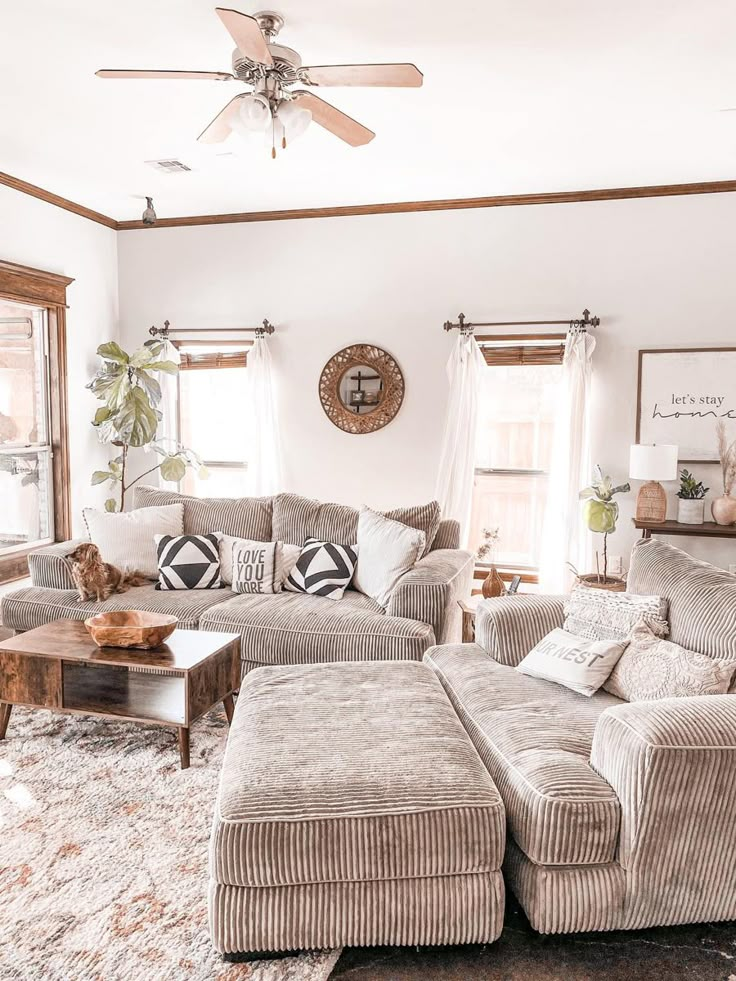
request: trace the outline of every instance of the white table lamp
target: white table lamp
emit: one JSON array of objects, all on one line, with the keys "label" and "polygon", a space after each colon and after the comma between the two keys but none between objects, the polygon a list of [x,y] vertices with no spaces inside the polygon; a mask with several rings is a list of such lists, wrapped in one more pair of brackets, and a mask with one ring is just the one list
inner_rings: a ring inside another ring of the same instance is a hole
[{"label": "white table lamp", "polygon": [[667,503],[666,493],[659,481],[676,479],[678,474],[678,446],[669,444],[637,444],[630,447],[629,478],[645,481],[638,492],[635,517],[637,521],[660,523],[666,521]]}]

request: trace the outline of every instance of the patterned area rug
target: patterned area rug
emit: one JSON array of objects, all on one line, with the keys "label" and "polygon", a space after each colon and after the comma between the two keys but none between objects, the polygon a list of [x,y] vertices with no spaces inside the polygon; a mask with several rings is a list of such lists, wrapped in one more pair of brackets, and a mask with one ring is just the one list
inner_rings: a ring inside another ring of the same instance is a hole
[{"label": "patterned area rug", "polygon": [[224,713],[214,711],[191,728],[191,769],[180,771],[174,730],[13,708],[6,740],[0,746],[0,978],[15,981],[302,981],[325,981],[337,960],[340,951],[310,953],[284,959],[240,964],[226,963],[211,947],[206,926],[207,848],[219,773],[228,731]]}]

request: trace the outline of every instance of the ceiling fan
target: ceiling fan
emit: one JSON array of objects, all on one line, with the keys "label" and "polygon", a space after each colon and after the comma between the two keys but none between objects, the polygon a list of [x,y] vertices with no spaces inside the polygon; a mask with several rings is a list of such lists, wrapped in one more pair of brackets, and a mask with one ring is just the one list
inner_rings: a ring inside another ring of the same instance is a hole
[{"label": "ceiling fan", "polygon": [[252,87],[252,91],[235,95],[197,138],[204,143],[222,143],[234,129],[244,135],[255,132],[270,133],[272,154],[275,158],[277,141],[285,149],[288,141],[300,136],[313,121],[352,146],[364,145],[374,139],[375,133],[311,92],[294,86],[299,84],[311,87],[336,86],[399,87],[420,87],[423,80],[422,73],[411,63],[303,67],[300,55],[295,50],[275,42],[285,20],[273,11],[262,11],[252,16],[230,9],[217,7],[216,13],[237,45],[232,58],[232,72],[117,70],[102,69],[95,73],[101,78],[191,79],[198,80],[241,81]]}]

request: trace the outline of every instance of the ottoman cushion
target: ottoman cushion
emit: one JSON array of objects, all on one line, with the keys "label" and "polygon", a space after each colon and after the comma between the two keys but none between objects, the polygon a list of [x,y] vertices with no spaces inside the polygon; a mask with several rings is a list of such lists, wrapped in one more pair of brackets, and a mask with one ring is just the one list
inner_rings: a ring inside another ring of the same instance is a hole
[{"label": "ottoman cushion", "polygon": [[241,688],[224,761],[212,836],[211,877],[218,884],[249,887],[286,886],[310,883],[371,881],[490,872],[500,869],[505,846],[505,816],[501,798],[434,673],[425,665],[412,662],[346,663],[265,667],[248,674]]}]

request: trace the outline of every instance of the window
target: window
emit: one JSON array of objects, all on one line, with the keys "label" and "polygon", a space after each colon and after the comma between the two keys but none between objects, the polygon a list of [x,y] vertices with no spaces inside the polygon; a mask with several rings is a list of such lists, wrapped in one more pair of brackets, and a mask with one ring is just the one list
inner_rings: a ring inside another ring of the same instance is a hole
[{"label": "window", "polygon": [[0,502],[0,583],[27,575],[29,553],[42,545],[71,538],[66,407],[65,309],[67,278],[0,261]]},{"label": "window", "polygon": [[203,480],[189,469],[181,485],[184,493],[200,496],[235,497],[245,493],[245,478],[247,467],[244,428],[238,421],[242,419],[247,359],[245,347],[214,345],[202,342],[178,345],[181,361],[178,378],[179,390],[179,442],[201,456],[209,471],[209,479]]},{"label": "window", "polygon": [[520,573],[535,573],[539,564],[553,436],[555,403],[564,351],[563,338],[555,336],[499,340],[488,346],[481,345],[487,365],[481,399],[476,456],[476,471],[471,521],[471,549],[480,542],[483,528],[499,528],[500,537],[493,559],[503,569]]}]

